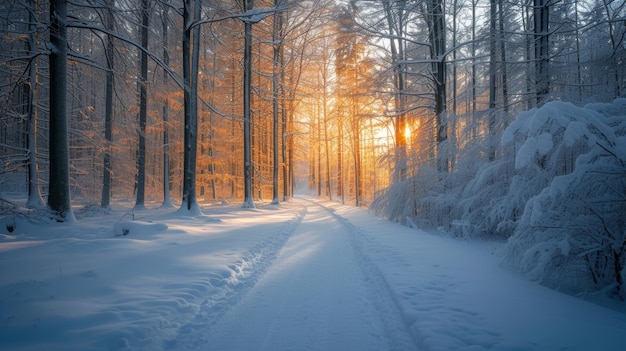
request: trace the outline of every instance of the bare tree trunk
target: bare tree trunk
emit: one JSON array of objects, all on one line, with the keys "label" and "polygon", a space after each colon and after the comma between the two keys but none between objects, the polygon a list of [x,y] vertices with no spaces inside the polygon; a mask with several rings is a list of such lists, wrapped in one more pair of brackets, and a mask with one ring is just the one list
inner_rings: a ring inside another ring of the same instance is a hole
[{"label": "bare tree trunk", "polygon": [[325,163],[325,192],[331,201],[333,197],[331,185],[331,171],[330,148],[330,143],[328,130],[330,127],[329,123],[328,100],[329,76],[329,69],[331,62],[331,56],[329,53],[331,47],[329,38],[324,38],[322,43],[323,47],[321,52],[322,58],[322,66],[320,70],[321,78],[321,102],[322,106],[321,113],[323,120],[323,128]]},{"label": "bare tree trunk", "polygon": [[[230,169],[232,176],[230,182],[231,194],[231,198],[235,198],[236,194],[236,186],[235,182],[234,177],[237,173],[237,158],[234,157],[236,147],[234,143],[231,143],[231,154],[230,159],[231,165]],[[236,75],[232,74],[231,87],[231,101],[233,102],[231,115],[235,116],[236,109],[234,103],[236,100],[237,95],[236,86],[235,76]],[[231,121],[230,136],[233,141],[236,134],[236,126],[235,119],[232,117]],[[236,63],[235,59],[231,59],[231,72],[235,72],[236,68]]]},{"label": "bare tree trunk", "polygon": [[[172,204],[170,194],[170,174],[169,170],[170,166],[169,157],[169,96],[166,95],[164,99],[162,110],[163,134],[163,200],[162,207],[172,207]],[[168,5],[164,3],[162,13],[162,33],[163,55],[163,61],[166,66],[169,66],[170,61],[168,47],[168,17],[169,9]],[[169,79],[168,73],[164,69],[163,74],[163,81],[164,87],[166,90]]]},{"label": "bare tree trunk", "polygon": [[[251,94],[251,79],[252,71],[251,66],[252,44],[252,23],[248,21],[244,21],[244,65],[243,86],[244,94],[243,98],[244,130],[244,188],[244,202],[243,207],[248,208],[254,208],[252,189],[251,140],[251,108],[250,104]],[[244,0],[244,12],[251,10],[254,6],[253,0]]]},{"label": "bare tree trunk", "polygon": [[37,124],[38,120],[37,97],[37,70],[38,66],[37,51],[37,37],[36,26],[37,20],[36,16],[37,10],[37,5],[36,0],[29,0],[29,23],[28,46],[29,52],[32,58],[29,68],[28,101],[28,154],[29,158],[28,165],[28,199],[26,205],[29,208],[45,208],[44,202],[42,198],[39,186],[39,180],[37,158]]},{"label": "bare tree trunk", "polygon": [[[209,173],[211,177],[210,183],[212,195],[212,199],[216,201],[217,197],[215,175],[215,161],[213,157],[214,155],[214,113],[212,109],[209,112],[209,144],[208,155],[210,159],[209,168]],[[217,53],[216,55],[217,40],[214,34],[213,39],[212,67],[212,73],[213,77],[216,77]],[[211,94],[210,99],[210,104],[215,106],[215,78],[210,80],[210,88],[209,93]]]},{"label": "bare tree trunk", "polygon": [[538,105],[542,104],[548,97],[550,87],[549,66],[549,0],[533,0],[534,8],[534,25],[535,47],[535,68],[536,92],[536,100]]},{"label": "bare tree trunk", "polygon": [[[357,104],[358,106],[357,100],[352,102],[353,108],[352,124],[353,134],[353,151],[354,173],[354,184],[355,202],[355,206],[359,207],[361,203],[361,166],[360,129],[360,125],[358,109]],[[358,98],[353,97],[354,101]],[[356,73],[358,76],[358,69]]]},{"label": "bare tree trunk", "polygon": [[[111,185],[111,153],[113,118],[113,100],[114,78],[113,70],[114,68],[114,53],[113,38],[109,36],[106,43],[105,54],[107,62],[105,101],[105,145],[103,165],[103,181],[101,197],[101,207],[106,208],[110,207]],[[114,0],[108,0],[105,11],[106,21],[106,28],[112,31],[114,28],[113,12]]]},{"label": "bare tree trunk", "polygon": [[340,114],[338,122],[337,147],[337,168],[338,166],[337,175],[337,194],[340,199],[342,204],[345,203],[344,191],[343,172],[343,119]]},{"label": "bare tree trunk", "polygon": [[316,112],[317,118],[317,193],[318,197],[321,197],[322,185],[322,171],[321,166],[322,160],[321,147],[322,143],[321,136],[321,110],[319,107],[319,98],[316,104],[318,104],[317,113]]},{"label": "bare tree trunk", "polygon": [[500,69],[501,81],[502,89],[501,87],[502,99],[502,109],[505,115],[507,115],[509,110],[508,89],[507,63],[506,54],[506,45],[504,27],[504,17],[503,0],[498,0],[499,24],[499,32],[500,56]]},{"label": "bare tree trunk", "polygon": [[527,35],[525,37],[525,47],[526,77],[525,81],[526,89],[526,109],[530,109],[535,106],[536,98],[532,98],[532,87],[534,79],[534,73],[532,70],[534,66],[531,59],[532,47],[533,38],[531,33],[533,29],[531,23],[531,7],[529,6],[524,7],[523,15],[524,31]]},{"label": "bare tree trunk", "polygon": [[441,147],[447,139],[446,104],[446,90],[445,57],[446,50],[445,41],[445,23],[443,7],[443,0],[431,0],[427,2],[428,9],[431,55],[433,74],[433,83],[435,88],[434,95],[435,103],[434,110],[436,122],[436,144],[437,150],[436,154],[438,171],[443,172],[447,172],[449,164],[448,156]]},{"label": "bare tree trunk", "polygon": [[[612,51],[611,59],[614,63],[614,71],[613,71],[615,83],[614,92],[614,96],[620,97],[622,93],[622,84],[618,68],[623,65],[615,54],[624,44],[625,34],[617,30],[617,34],[614,26],[621,21],[615,14],[622,14],[623,16],[625,6],[623,2],[619,5],[614,6],[612,0],[603,0],[603,6],[606,13],[606,16],[609,34],[609,39]],[[610,13],[613,8],[614,14]]]},{"label": "bare tree trunk", "polygon": [[452,10],[453,14],[452,43],[453,50],[452,55],[452,76],[451,80],[452,88],[452,118],[448,131],[450,139],[450,161],[451,169],[456,164],[457,150],[457,134],[456,136],[458,106],[457,105],[457,49],[456,51],[457,43],[457,32],[458,24],[457,15],[459,11],[458,8],[458,0],[454,0]]},{"label": "bare tree trunk", "polygon": [[324,62],[325,66],[322,71],[323,77],[323,90],[322,101],[323,107],[324,129],[325,154],[326,162],[326,192],[332,202],[333,194],[332,196],[330,173],[330,150],[328,131],[329,126],[328,121],[328,116],[327,105],[328,101],[327,86],[328,82],[327,78],[327,61]]},{"label": "bare tree trunk", "polygon": [[[288,190],[289,188],[288,167],[287,156],[287,136],[288,138],[287,129],[287,113],[285,105],[284,98],[281,105],[281,121],[282,149],[281,153],[282,157],[283,183],[283,201],[285,202],[288,200],[289,194]],[[281,71],[281,81],[284,82],[284,67]],[[283,57],[283,50],[281,50],[281,62],[284,62]],[[284,91],[281,87],[282,94],[280,94],[284,96]]]},{"label": "bare tree trunk", "polygon": [[[580,38],[580,30],[578,25],[575,29],[576,43],[576,62],[577,68],[576,73],[577,71],[576,81],[578,93],[579,102],[582,102],[583,98],[583,89],[581,67],[581,61]],[[575,0],[574,4],[575,18],[575,23],[579,23],[579,17],[578,0]]]},{"label": "bare tree trunk", "polygon": [[147,115],[147,82],[148,68],[147,55],[146,51],[148,47],[148,29],[149,23],[148,0],[141,0],[141,14],[142,22],[140,30],[141,44],[144,50],[140,50],[140,77],[139,88],[140,92],[139,111],[138,149],[137,162],[137,190],[135,207],[140,208],[144,207],[145,201],[146,156],[146,150],[145,139]]},{"label": "bare tree trunk", "polygon": [[457,48],[456,50],[457,42],[457,30],[458,26],[457,24],[458,4],[458,0],[453,0],[452,9],[452,49],[453,47],[452,56],[452,76],[451,80],[452,88],[452,96],[451,100],[452,104],[452,112],[456,117],[457,111],[457,61],[456,63],[457,55]]},{"label": "bare tree trunk", "polygon": [[[199,44],[200,26],[192,27],[193,20],[199,16],[201,3],[197,0],[194,1],[194,16],[191,15],[191,0],[185,0],[183,12],[184,21],[183,42],[183,78],[185,83],[184,102],[184,133],[183,198],[181,209],[185,209],[189,211],[195,206],[197,206],[196,191],[196,180],[197,132],[198,128],[197,107],[197,83],[199,52]],[[193,43],[191,42],[192,32],[193,30]]]},{"label": "bare tree trunk", "polygon": [[311,192],[314,188],[317,183],[316,174],[316,156],[315,149],[316,133],[317,129],[315,124],[318,117],[316,111],[311,111],[311,118],[309,124],[309,128],[310,132],[308,134],[309,145],[308,154],[309,159],[308,162],[309,168],[308,187]]},{"label": "bare tree trunk", "polygon": [[477,103],[477,96],[476,59],[477,55],[476,54],[477,50],[476,49],[476,16],[477,0],[472,0],[472,26],[471,24],[472,32],[471,57],[472,57],[471,76],[471,99],[472,103],[471,114],[471,124],[470,131],[471,133],[470,138],[473,139],[477,136],[477,126],[478,124],[476,119]]},{"label": "bare tree trunk", "polygon": [[[495,136],[496,112],[496,74],[497,70],[496,53],[496,40],[497,32],[496,34],[497,22],[497,0],[490,0],[490,18],[489,47],[490,56],[489,69],[489,99],[488,122],[488,131],[489,137]],[[489,144],[488,157],[489,161],[495,160],[495,146],[491,141]]]},{"label": "bare tree trunk", "polygon": [[[273,47],[272,87],[273,127],[273,197],[272,204],[279,204],[279,137],[279,109],[280,105],[279,98],[279,69],[283,67],[280,64],[280,55],[283,37],[283,22],[282,11],[276,11],[274,15],[273,38],[272,37]],[[281,1],[280,0],[275,0],[274,4],[277,9]]]},{"label": "bare tree trunk", "polygon": [[[260,117],[255,124],[254,107],[259,107],[255,102],[255,97],[252,93],[252,89],[254,84],[252,72],[250,76],[250,90],[249,101],[250,111],[249,115],[250,127],[250,166],[251,198],[253,200],[256,193],[258,200],[262,200],[261,179],[260,174],[258,174],[261,164],[260,155],[261,151],[260,132],[259,132],[261,121]],[[255,63],[252,56],[253,44],[252,42],[250,54],[250,64],[251,73]],[[261,71],[260,60],[257,60],[258,65],[256,69],[257,73]],[[260,76],[257,76],[257,87],[261,87]],[[258,53],[261,54],[261,43],[258,41]],[[251,43],[253,39],[251,35],[250,39]]]},{"label": "bare tree trunk", "polygon": [[359,106],[359,94],[358,90],[360,77],[360,69],[358,56],[354,56],[354,78],[353,76],[354,91],[352,92],[351,101],[352,128],[353,138],[353,152],[354,172],[355,206],[359,207],[361,203],[361,197],[362,193],[361,188],[361,130],[360,116],[361,112]]},{"label": "bare tree trunk", "polygon": [[50,0],[50,46],[49,69],[50,73],[49,106],[50,111],[49,148],[50,157],[48,206],[58,217],[57,221],[73,221],[74,217],[71,207],[70,196],[69,152],[68,135],[67,93],[67,7],[66,0]]},{"label": "bare tree trunk", "polygon": [[396,115],[395,132],[395,179],[399,182],[405,180],[407,169],[407,142],[405,133],[406,125],[406,118],[404,99],[405,81],[403,65],[399,62],[404,59],[404,53],[402,40],[403,30],[402,16],[404,15],[404,2],[402,2],[397,14],[398,21],[394,21],[394,14],[391,2],[383,1],[383,2],[390,38],[390,47],[393,70],[393,79],[395,87],[394,98],[395,111]]}]

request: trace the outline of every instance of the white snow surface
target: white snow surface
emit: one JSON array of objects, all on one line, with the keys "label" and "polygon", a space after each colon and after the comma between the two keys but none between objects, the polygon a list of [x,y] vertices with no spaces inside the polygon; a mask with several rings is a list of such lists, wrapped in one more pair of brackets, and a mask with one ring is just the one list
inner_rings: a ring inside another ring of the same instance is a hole
[{"label": "white snow surface", "polygon": [[296,199],[279,205],[259,204],[253,210],[227,205],[203,207],[202,214],[187,215],[174,209],[146,209],[132,213],[119,205],[109,212],[96,212],[71,224],[36,224],[12,218],[13,232],[6,230],[7,218],[0,220],[0,350],[626,350],[626,315],[620,305],[609,308],[552,290],[529,281],[500,266],[499,243],[460,241],[433,235],[376,218],[362,209],[311,199]]}]

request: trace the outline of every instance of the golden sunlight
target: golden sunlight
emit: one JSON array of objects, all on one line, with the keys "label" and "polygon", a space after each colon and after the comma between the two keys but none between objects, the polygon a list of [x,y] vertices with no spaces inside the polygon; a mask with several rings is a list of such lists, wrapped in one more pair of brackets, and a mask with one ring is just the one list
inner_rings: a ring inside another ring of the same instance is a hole
[{"label": "golden sunlight", "polygon": [[411,143],[411,128],[408,123],[407,125],[406,123],[404,133],[405,139],[408,145],[409,144]]},{"label": "golden sunlight", "polygon": [[392,145],[394,144],[394,140],[393,133],[390,129],[390,126],[377,126],[379,127],[375,127],[375,137],[374,144],[378,146],[379,146],[386,145],[384,146]]}]

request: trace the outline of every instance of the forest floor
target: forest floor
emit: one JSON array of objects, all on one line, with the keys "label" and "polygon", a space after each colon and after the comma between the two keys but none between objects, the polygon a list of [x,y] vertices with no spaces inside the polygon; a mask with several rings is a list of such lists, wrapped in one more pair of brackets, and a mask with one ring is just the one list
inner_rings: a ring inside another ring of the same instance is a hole
[{"label": "forest floor", "polygon": [[[624,304],[608,301],[604,304],[593,303],[540,286],[501,266],[500,243],[462,241],[438,236],[378,219],[362,209],[311,199],[296,199],[279,205],[259,204],[252,210],[233,205],[202,206],[202,216],[164,208],[133,211],[119,203],[110,211],[77,211],[78,222],[62,224],[38,223],[22,218],[0,219],[0,349],[8,350],[626,350]],[[11,232],[5,229],[10,220],[14,224]]]}]

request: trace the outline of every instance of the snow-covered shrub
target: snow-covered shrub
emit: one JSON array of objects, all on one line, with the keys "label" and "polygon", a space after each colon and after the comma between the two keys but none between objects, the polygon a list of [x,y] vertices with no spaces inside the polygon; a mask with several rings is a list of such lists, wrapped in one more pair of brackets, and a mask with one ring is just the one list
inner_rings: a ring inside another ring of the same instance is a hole
[{"label": "snow-covered shrub", "polygon": [[[440,173],[438,177],[442,191],[437,193],[433,192],[419,201],[419,217],[415,220],[421,224],[437,228],[455,236],[469,238],[502,236],[509,237],[497,230],[502,227],[501,223],[507,222],[509,218],[502,209],[512,203],[505,198],[513,176],[513,157],[511,152],[501,148],[493,148],[502,135],[484,135],[473,137],[456,152],[452,169],[448,172]],[[495,161],[489,161],[491,151],[495,151],[498,156]],[[464,133],[468,135],[475,133],[471,131],[476,126],[470,125]],[[501,123],[506,120],[507,116],[500,116]]]},{"label": "snow-covered shrub", "polygon": [[440,188],[437,178],[437,171],[427,166],[419,169],[416,175],[402,182],[393,184],[372,202],[370,209],[377,215],[386,219],[404,224],[414,223],[416,216],[419,211],[418,202],[430,193],[435,192]]},{"label": "snow-covered shrub", "polygon": [[508,221],[511,217],[511,207],[515,208],[515,202],[507,198],[507,191],[510,186],[512,177],[512,167],[507,158],[502,158],[486,164],[480,168],[474,178],[469,181],[460,194],[458,204],[460,215],[452,224],[451,231],[458,236],[469,237],[503,236],[499,229],[502,223]]},{"label": "snow-covered shrub", "polygon": [[454,220],[456,212],[458,200],[454,193],[448,192],[443,192],[423,197],[418,203],[418,210],[414,220],[419,227],[424,227],[437,228],[447,232],[449,228],[450,224]]},{"label": "snow-covered shrub", "polygon": [[[528,137],[517,152],[515,162],[517,168],[527,177],[531,174],[546,178],[550,183],[540,193],[529,200],[513,236],[509,239],[505,262],[519,268],[527,276],[546,285],[574,292],[609,289],[618,296],[625,297],[623,283],[626,276],[625,264],[626,254],[626,100],[622,99],[610,104],[593,104],[581,109],[565,103],[551,103],[529,115],[520,116],[510,131],[524,133]],[[504,142],[512,142],[512,133],[505,134]],[[574,165],[562,164],[570,161],[569,157],[575,157]]]}]

